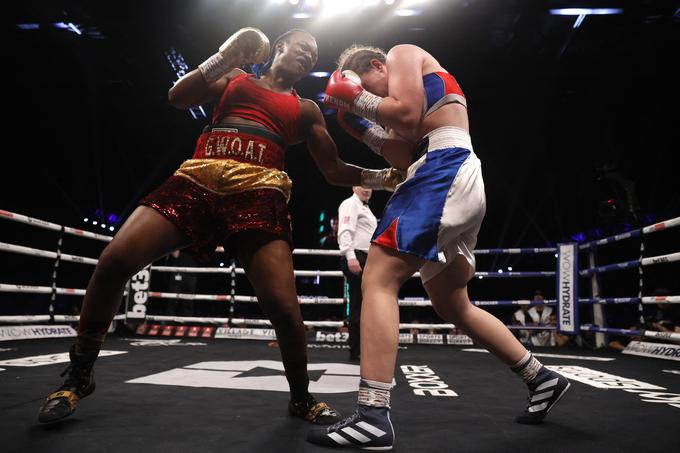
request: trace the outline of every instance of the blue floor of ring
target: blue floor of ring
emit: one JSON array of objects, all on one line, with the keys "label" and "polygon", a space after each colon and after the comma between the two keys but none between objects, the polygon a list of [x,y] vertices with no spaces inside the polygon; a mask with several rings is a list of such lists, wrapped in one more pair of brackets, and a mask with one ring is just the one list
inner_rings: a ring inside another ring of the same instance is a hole
[{"label": "blue floor of ring", "polygon": [[[0,451],[7,452],[295,452],[332,451],[305,443],[305,436],[311,424],[287,415],[287,392],[224,387],[281,385],[282,373],[268,362],[253,363],[234,373],[234,361],[280,360],[279,351],[265,341],[184,339],[173,345],[135,346],[131,337],[111,336],[103,349],[128,352],[99,358],[95,368],[97,391],[82,401],[74,415],[59,424],[47,426],[37,424],[37,412],[45,396],[62,382],[59,374],[67,365],[63,363],[25,367],[5,363],[13,359],[65,352],[73,339],[0,341]],[[489,353],[466,351],[467,347],[414,345],[399,351],[392,405],[397,452],[632,452],[671,452],[680,445],[680,409],[665,402],[647,402],[652,396],[617,389],[625,379],[629,385],[651,385],[666,389],[648,390],[669,399],[680,392],[680,375],[667,372],[680,370],[680,362],[623,355],[617,352],[548,348],[539,348],[534,352],[583,356],[579,358],[540,357],[545,365],[569,366],[588,383],[573,380],[571,389],[540,426],[517,425],[512,419],[525,405],[527,392],[520,380]],[[356,397],[353,372],[326,365],[310,373],[315,387],[322,390],[326,379],[352,389],[345,393],[314,393],[346,415],[353,411]],[[402,369],[403,365],[426,366],[458,396],[417,396]],[[310,364],[347,364],[348,349],[309,348]],[[610,361],[590,360],[586,357],[614,358]],[[148,383],[127,383],[142,377]]]}]

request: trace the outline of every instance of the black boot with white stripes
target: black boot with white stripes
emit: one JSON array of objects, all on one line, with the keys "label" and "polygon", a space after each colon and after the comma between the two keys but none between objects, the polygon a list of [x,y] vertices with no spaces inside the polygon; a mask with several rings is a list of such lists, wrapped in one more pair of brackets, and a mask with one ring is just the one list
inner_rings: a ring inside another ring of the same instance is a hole
[{"label": "black boot with white stripes", "polygon": [[330,447],[357,447],[364,450],[386,451],[392,450],[394,439],[394,433],[389,414],[389,407],[376,407],[359,405],[357,411],[351,416],[325,429],[315,429],[308,432],[307,440],[315,444]]},{"label": "black boot with white stripes", "polygon": [[364,379],[360,379],[358,397],[358,409],[353,415],[324,429],[311,430],[308,434],[307,440],[312,443],[330,447],[357,447],[364,450],[392,450],[394,439],[394,432],[390,418],[390,391],[394,384]]},{"label": "black boot with white stripes", "polygon": [[524,412],[515,419],[517,423],[526,424],[541,424],[546,415],[570,388],[570,384],[567,378],[556,372],[548,369],[544,366],[539,364],[539,367],[533,379],[527,383],[530,392],[528,398],[528,403]]},{"label": "black boot with white stripes", "polygon": [[527,406],[524,412],[515,419],[517,423],[526,424],[540,424],[551,409],[562,397],[570,387],[569,381],[563,376],[556,372],[549,370],[536,359],[531,352],[527,351],[521,360],[511,367],[511,370],[518,374],[527,385],[530,392]]}]

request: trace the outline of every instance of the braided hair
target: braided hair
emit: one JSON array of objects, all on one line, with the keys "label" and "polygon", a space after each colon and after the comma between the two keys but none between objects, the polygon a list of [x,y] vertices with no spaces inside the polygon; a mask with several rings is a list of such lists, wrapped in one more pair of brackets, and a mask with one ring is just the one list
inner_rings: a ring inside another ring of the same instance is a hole
[{"label": "braided hair", "polygon": [[276,53],[276,49],[278,44],[283,41],[287,41],[293,34],[298,33],[303,33],[307,34],[311,36],[309,32],[303,29],[296,28],[289,30],[277,37],[271,47],[270,54],[269,58],[265,62],[258,64],[251,65],[251,69],[252,73],[256,75],[257,78],[260,78],[268,72],[271,67]]}]

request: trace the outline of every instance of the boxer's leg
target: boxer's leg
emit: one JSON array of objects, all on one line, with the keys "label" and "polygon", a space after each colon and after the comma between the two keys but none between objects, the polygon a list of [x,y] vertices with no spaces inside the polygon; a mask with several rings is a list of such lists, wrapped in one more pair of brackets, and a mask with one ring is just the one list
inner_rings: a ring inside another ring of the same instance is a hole
[{"label": "boxer's leg", "polygon": [[503,323],[490,313],[475,306],[470,302],[467,292],[467,282],[471,273],[468,262],[462,255],[457,255],[453,262],[436,275],[424,283],[425,288],[435,310],[443,320],[454,324],[472,338],[476,344],[482,345],[504,362],[517,374],[522,378],[530,390],[529,401],[524,413],[516,418],[517,423],[532,424],[540,424],[547,413],[569,388],[570,384],[566,378],[546,368],[523,346]]},{"label": "boxer's leg", "polygon": [[259,303],[275,329],[287,379],[289,383],[291,395],[289,409],[292,414],[304,418],[313,423],[322,424],[334,423],[340,419],[340,415],[326,404],[317,402],[308,391],[307,354],[306,334],[301,311],[297,298],[291,249],[287,242],[267,233],[256,231],[248,231],[238,234],[237,240],[239,260],[245,269],[246,274],[254,289]]},{"label": "boxer's leg", "polygon": [[120,305],[125,285],[129,278],[149,263],[176,249],[188,245],[188,239],[173,223],[152,208],[141,206],[135,210],[100,256],[97,265],[88,285],[81,312],[76,343],[70,349],[71,364],[63,374],[68,375],[61,387],[49,395],[39,413],[39,421],[43,423],[58,421],[73,413],[79,400],[93,392],[95,386],[92,368],[105,337],[108,328]]}]

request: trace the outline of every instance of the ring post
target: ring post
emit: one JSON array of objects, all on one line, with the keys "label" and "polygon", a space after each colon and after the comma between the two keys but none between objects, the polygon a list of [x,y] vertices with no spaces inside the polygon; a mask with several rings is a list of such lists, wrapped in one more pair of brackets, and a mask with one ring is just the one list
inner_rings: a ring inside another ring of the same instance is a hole
[{"label": "ring post", "polygon": [[[606,327],[606,318],[604,315],[604,309],[602,304],[592,304],[593,316],[593,322],[597,325]],[[590,278],[591,288],[591,294],[593,299],[597,299],[600,298],[599,278],[599,273],[596,272],[591,274]],[[597,267],[597,260],[596,258],[597,248],[593,246],[589,248],[588,254],[589,262],[589,268],[593,268]],[[600,348],[605,347],[606,341],[605,333],[597,332],[595,335],[596,348]]]}]

